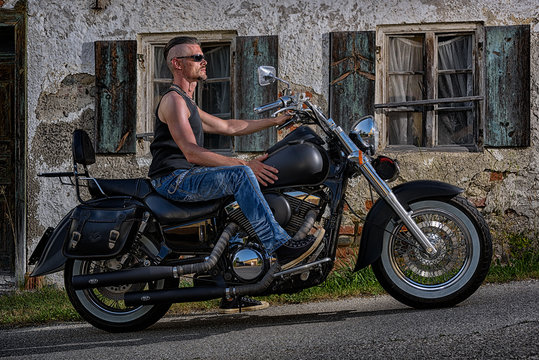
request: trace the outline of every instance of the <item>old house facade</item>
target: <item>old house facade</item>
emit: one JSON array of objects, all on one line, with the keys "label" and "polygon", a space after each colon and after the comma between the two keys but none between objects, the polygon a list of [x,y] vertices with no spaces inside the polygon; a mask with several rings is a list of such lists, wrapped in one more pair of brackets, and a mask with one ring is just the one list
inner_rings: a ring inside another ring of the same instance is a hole
[{"label": "old house facade", "polygon": [[[80,127],[92,134],[99,157],[90,170],[94,176],[116,178],[145,176],[151,159],[148,150],[155,106],[171,77],[161,57],[165,43],[175,35],[190,34],[199,37],[209,61],[208,80],[198,88],[197,101],[204,110],[221,117],[255,117],[251,109],[275,94],[264,93],[257,85],[254,70],[259,65],[274,65],[296,91],[305,91],[346,130],[363,114],[375,113],[381,136],[380,152],[398,159],[402,172],[397,183],[418,179],[436,179],[464,187],[466,196],[482,210],[494,235],[496,256],[504,257],[506,234],[523,233],[533,237],[539,230],[539,165],[537,145],[539,134],[539,7],[535,0],[467,1],[396,0],[384,2],[357,0],[282,1],[271,5],[260,0],[156,1],[77,0],[73,1],[0,0],[0,103],[3,111],[0,127],[0,285],[11,286],[31,270],[26,262],[46,228],[55,224],[77,203],[73,188],[59,185],[57,180],[36,177],[39,172],[68,171],[72,165],[70,143],[73,130]],[[259,135],[242,138],[208,137],[206,145],[214,150],[240,157],[262,151],[280,135],[271,130]],[[371,201],[366,181],[355,178],[349,191],[349,202],[354,209],[365,214]],[[350,215],[343,225],[342,234],[353,238],[361,228]]]}]

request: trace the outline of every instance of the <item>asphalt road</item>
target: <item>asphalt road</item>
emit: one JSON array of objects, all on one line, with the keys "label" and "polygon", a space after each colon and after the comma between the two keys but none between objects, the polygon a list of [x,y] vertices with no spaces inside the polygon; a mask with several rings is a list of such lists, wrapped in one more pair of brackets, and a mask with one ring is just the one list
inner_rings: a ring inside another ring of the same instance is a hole
[{"label": "asphalt road", "polygon": [[433,310],[415,310],[400,304],[388,296],[348,299],[336,301],[274,307],[260,311],[233,315],[199,314],[164,319],[145,331],[125,334],[109,334],[85,324],[63,324],[51,326],[0,330],[0,358],[35,359],[227,359],[365,359],[369,358],[398,359],[464,358],[485,359],[539,359],[539,281],[535,280],[499,285],[484,285],[465,302],[454,308]]}]

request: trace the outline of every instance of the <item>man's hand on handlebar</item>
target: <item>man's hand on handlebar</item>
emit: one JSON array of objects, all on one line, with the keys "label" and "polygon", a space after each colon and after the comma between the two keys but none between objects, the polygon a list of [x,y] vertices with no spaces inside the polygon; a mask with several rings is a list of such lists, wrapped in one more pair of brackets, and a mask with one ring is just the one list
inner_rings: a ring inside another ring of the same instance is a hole
[{"label": "man's hand on handlebar", "polygon": [[290,120],[294,115],[291,111],[289,111],[285,113],[277,116],[277,117],[274,118],[275,122],[275,125],[278,126],[282,125]]}]

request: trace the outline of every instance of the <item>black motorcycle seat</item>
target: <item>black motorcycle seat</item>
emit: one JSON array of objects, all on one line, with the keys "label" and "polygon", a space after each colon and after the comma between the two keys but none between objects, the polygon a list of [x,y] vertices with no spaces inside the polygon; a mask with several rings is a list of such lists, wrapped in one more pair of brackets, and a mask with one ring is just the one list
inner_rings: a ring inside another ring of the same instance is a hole
[{"label": "black motorcycle seat", "polygon": [[97,179],[95,181],[89,180],[89,191],[94,198],[106,197],[101,192],[96,184],[96,181],[106,195],[107,196],[127,196],[132,197],[143,202],[153,214],[161,225],[171,225],[204,217],[219,210],[227,199],[225,198],[201,202],[179,202],[168,200],[157,193],[152,187],[149,179],[141,178],[134,179]]},{"label": "black motorcycle seat", "polygon": [[202,218],[218,211],[225,202],[226,198],[219,199],[201,202],[176,202],[168,200],[157,193],[153,192],[144,199],[143,201],[152,212],[161,225],[173,225],[188,221]]},{"label": "black motorcycle seat", "polygon": [[[88,181],[88,185],[90,193],[93,197],[116,196],[130,196],[138,199],[142,199],[151,193],[153,190],[149,180],[144,178],[137,178],[133,179],[97,179]],[[105,195],[99,190],[99,186],[105,194]]]}]

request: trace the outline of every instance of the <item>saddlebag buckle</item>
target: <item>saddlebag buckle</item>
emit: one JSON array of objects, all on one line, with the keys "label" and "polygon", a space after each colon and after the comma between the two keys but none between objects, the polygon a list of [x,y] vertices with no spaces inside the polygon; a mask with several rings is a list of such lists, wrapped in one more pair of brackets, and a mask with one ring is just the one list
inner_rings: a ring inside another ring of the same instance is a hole
[{"label": "saddlebag buckle", "polygon": [[116,243],[120,236],[120,232],[118,230],[114,229],[112,231],[111,229],[109,236],[109,240],[108,245],[110,249],[113,249]]},{"label": "saddlebag buckle", "polygon": [[77,245],[81,238],[81,233],[77,231],[73,231],[72,234],[69,246],[71,249],[75,249]]}]

